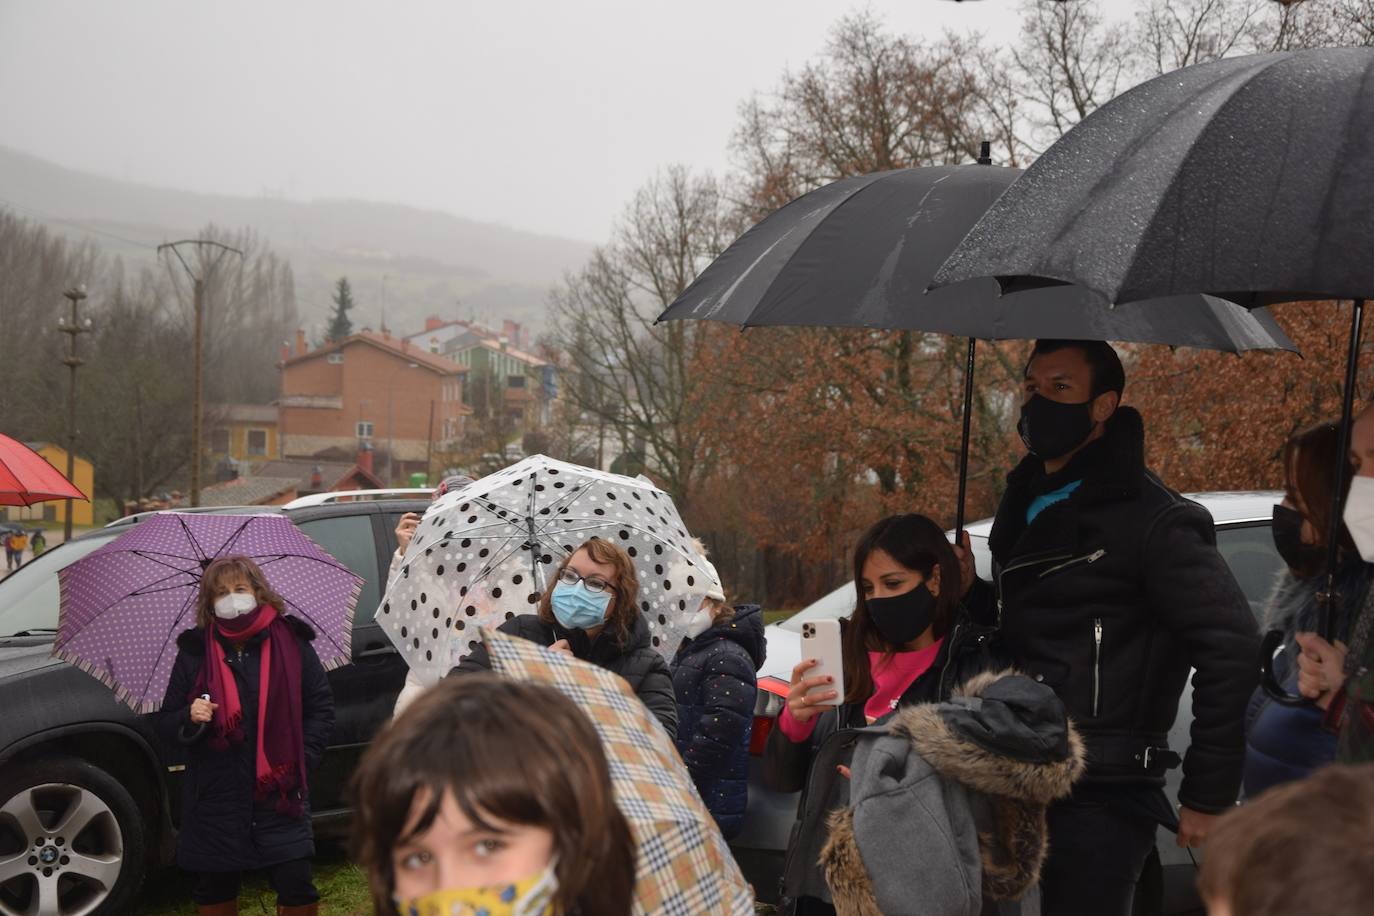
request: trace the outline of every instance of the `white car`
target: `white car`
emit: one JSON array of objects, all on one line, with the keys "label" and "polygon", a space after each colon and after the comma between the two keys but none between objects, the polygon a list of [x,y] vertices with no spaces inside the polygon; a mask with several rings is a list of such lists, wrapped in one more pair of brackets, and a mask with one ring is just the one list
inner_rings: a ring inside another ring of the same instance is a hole
[{"label": "white car", "polygon": [[[800,659],[800,629],[805,621],[849,617],[856,598],[852,581],[827,594],[787,620],[766,628],[767,662],[758,674],[759,686],[754,725],[749,806],[745,829],[730,845],[763,900],[775,899],[789,834],[796,815],[799,793],[777,793],[766,788],[762,781],[761,754],[774,718],[781,709],[793,668]],[[1208,492],[1188,495],[1210,511],[1216,523],[1218,546],[1258,618],[1282,565],[1273,544],[1270,529],[1273,506],[1284,498],[1281,492]],[[1161,828],[1158,843],[1165,879],[1165,915],[1195,912],[1200,907],[1195,888],[1195,864],[1189,852],[1176,847],[1173,834]],[[987,543],[993,520],[986,519],[967,525],[979,576],[991,579],[991,558]],[[1181,697],[1178,716],[1169,734],[1170,747],[1182,754],[1188,748],[1191,722],[1191,683]],[[1177,768],[1168,772],[1166,791],[1175,803],[1182,772]]]}]

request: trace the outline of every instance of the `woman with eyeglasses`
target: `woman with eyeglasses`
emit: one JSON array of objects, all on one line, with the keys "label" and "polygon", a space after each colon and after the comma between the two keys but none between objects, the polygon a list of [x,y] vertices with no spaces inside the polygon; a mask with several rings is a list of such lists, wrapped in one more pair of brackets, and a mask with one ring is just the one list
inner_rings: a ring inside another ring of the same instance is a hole
[{"label": "woman with eyeglasses", "polygon": [[[544,591],[536,613],[520,615],[508,620],[498,629],[600,666],[623,677],[674,739],[677,731],[677,707],[672,678],[664,658],[652,647],[649,626],[639,610],[637,578],[632,560],[619,546],[594,536],[573,552],[558,569],[553,588]],[[479,645],[449,675],[490,670],[491,666],[485,645]]]}]

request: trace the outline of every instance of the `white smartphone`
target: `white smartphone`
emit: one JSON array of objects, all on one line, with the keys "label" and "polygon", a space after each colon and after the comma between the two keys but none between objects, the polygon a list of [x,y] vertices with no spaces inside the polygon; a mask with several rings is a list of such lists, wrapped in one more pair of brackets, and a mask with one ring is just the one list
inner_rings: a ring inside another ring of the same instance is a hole
[{"label": "white smartphone", "polygon": [[808,697],[831,690],[837,691],[835,698],[815,701],[815,705],[842,706],[844,689],[843,657],[841,640],[840,621],[835,619],[804,622],[802,628],[801,649],[804,658],[814,658],[819,663],[805,672],[805,678],[828,675],[834,679],[832,683],[817,686],[808,691]]}]

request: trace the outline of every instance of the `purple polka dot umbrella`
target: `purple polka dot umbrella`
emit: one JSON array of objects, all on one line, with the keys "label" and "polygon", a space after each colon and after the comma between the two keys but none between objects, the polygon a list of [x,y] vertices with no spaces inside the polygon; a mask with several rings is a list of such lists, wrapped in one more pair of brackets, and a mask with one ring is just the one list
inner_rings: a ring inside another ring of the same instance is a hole
[{"label": "purple polka dot umbrella", "polygon": [[281,515],[224,515],[189,513],[161,513],[136,524],[129,531],[60,572],[61,611],[53,654],[101,680],[139,714],[158,710],[163,699],[177,651],[175,641],[180,632],[195,627],[196,601],[203,571],[218,557],[248,556],[262,569],[272,589],[284,599],[286,613],[310,624],[318,636],[312,644],[326,671],[348,663],[351,656],[351,625],[362,580]]},{"label": "purple polka dot umbrella", "polygon": [[412,668],[432,678],[444,675],[480,642],[480,626],[497,626],[514,616],[534,613],[560,562],[593,535],[622,547],[633,561],[639,584],[639,610],[648,623],[653,647],[669,659],[685,635],[685,624],[698,609],[712,582],[709,568],[695,548],[671,498],[647,480],[608,473],[535,455],[436,500],[426,513],[385,596],[377,620]]}]

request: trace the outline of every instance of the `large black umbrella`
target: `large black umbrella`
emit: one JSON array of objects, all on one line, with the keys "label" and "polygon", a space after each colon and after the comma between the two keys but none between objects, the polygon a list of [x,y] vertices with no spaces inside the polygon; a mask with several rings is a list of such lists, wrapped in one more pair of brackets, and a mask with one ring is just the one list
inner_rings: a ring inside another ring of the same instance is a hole
[{"label": "large black umbrella", "polygon": [[[1250,306],[1297,300],[1354,298],[1337,461],[1346,459],[1364,302],[1374,283],[1374,48],[1330,48],[1242,57],[1185,68],[1148,81],[1103,106],[1058,140],[986,214],[937,273],[936,283],[953,283],[975,277],[996,277],[1007,290],[1056,281],[1078,283],[1118,302],[1205,291]],[[1334,574],[1343,496],[1337,487],[1328,537],[1327,595],[1334,599]],[[1329,634],[1329,605],[1323,604],[1320,630]]]},{"label": "large black umbrella", "polygon": [[658,320],[713,319],[744,326],[793,325],[919,330],[969,338],[956,528],[963,529],[975,340],[1054,338],[1111,340],[1196,347],[1236,352],[1253,349],[1296,349],[1270,315],[1263,310],[1252,312],[1213,297],[1190,295],[1110,309],[1107,300],[1081,287],[1060,286],[1003,296],[995,280],[979,279],[927,292],[932,275],[956,244],[995,200],[1022,174],[1020,170],[982,164],[901,169],[839,180],[801,196],[759,222],[712,262]]}]

